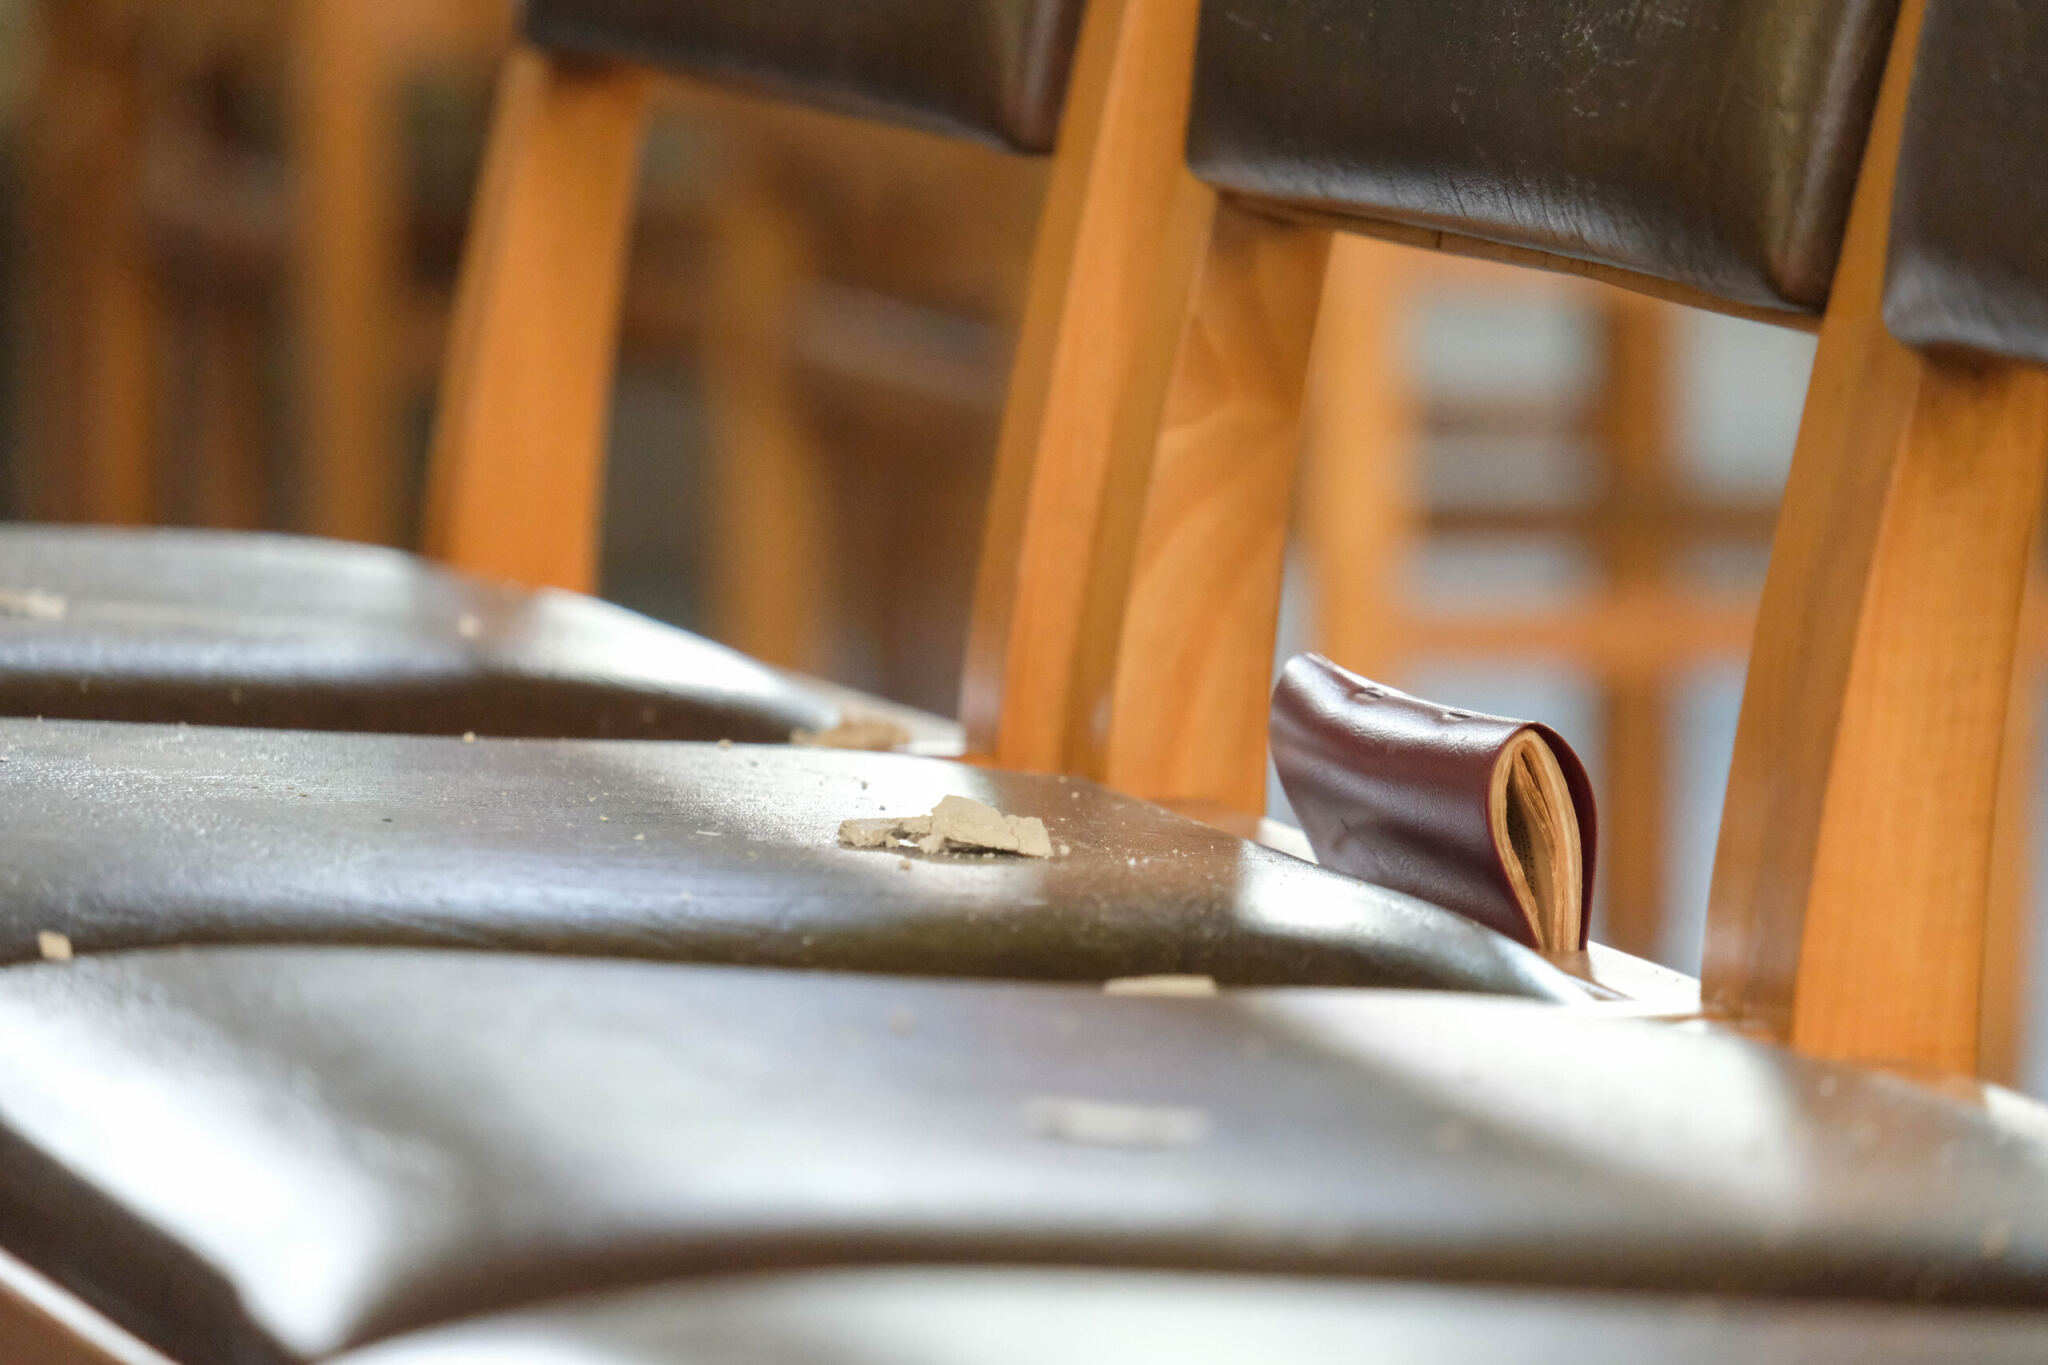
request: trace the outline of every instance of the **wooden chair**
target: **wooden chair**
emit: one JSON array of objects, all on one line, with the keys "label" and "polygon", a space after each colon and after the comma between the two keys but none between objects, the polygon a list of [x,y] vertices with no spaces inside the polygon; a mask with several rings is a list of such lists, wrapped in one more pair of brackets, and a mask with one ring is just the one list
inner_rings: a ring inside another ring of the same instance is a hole
[{"label": "wooden chair", "polygon": [[[1454,1356],[1503,1344],[1539,1361],[1712,1358],[1768,1350],[1886,1360],[2027,1359],[2048,1312],[2048,1147],[2041,1108],[1998,1090],[1925,1086],[1734,1035],[1603,1017],[1613,1010],[1407,991],[1227,992],[1219,999],[1121,998],[1094,983],[1044,985],[546,957],[491,949],[578,946],[606,956],[588,900],[524,901],[509,877],[481,926],[457,912],[479,850],[528,851],[528,877],[560,875],[524,812],[566,826],[579,783],[613,869],[643,867],[605,800],[696,861],[712,931],[780,941],[777,966],[824,966],[786,936],[805,913],[838,950],[874,951],[877,907],[925,954],[940,933],[998,957],[1048,909],[1091,935],[1117,927],[1116,899],[1173,884],[1230,897],[1280,959],[1342,935],[1372,889],[1260,851],[1083,781],[990,772],[902,756],[683,746],[522,743],[2,722],[39,792],[0,811],[48,853],[81,825],[146,854],[132,881],[233,867],[253,850],[288,878],[252,902],[310,906],[309,853],[330,858],[328,883],[377,867],[413,918],[304,933],[331,946],[220,946],[134,953],[0,968],[0,1340],[56,1361],[444,1365],[468,1358],[679,1362],[703,1339],[734,1359],[855,1352],[903,1322],[933,1360],[993,1360],[992,1323],[1136,1323],[1114,1358],[1160,1359],[1154,1313],[1187,1311],[1208,1345],[1285,1344],[1402,1326]],[[911,868],[829,843],[829,818],[872,782],[886,804],[961,786],[1045,813],[1086,855],[1038,867],[967,860]],[[1461,932],[1426,907],[1382,897],[1371,939],[1427,957]],[[246,846],[197,852],[172,823],[200,780]],[[1319,231],[1245,216],[1217,222],[1241,248]],[[1540,998],[1557,982],[1526,953],[1479,955]],[[234,938],[202,914],[231,877],[187,882],[200,942]],[[414,843],[424,791],[457,856]],[[635,885],[678,917],[673,861]],[[103,919],[120,936],[163,918],[122,912]],[[81,749],[122,781],[80,781]],[[318,789],[280,800],[279,773]],[[1280,272],[1312,298],[1313,270]],[[652,914],[620,935],[646,945]],[[380,829],[397,797],[408,825]]]},{"label": "wooden chair", "polygon": [[[1612,33],[1589,11],[1583,47],[1558,42],[1533,59],[1471,6],[1338,13],[1333,5],[1208,7],[1190,146],[1193,167],[1222,192],[1156,442],[1133,441],[1125,486],[1142,488],[1093,545],[1104,586],[1086,636],[1097,657],[1075,672],[1066,743],[1079,768],[1151,797],[1244,799],[1260,767],[1265,686],[1300,392],[1331,227],[1610,280],[1669,298],[1799,327],[1825,302],[1820,354],[1762,607],[1715,876],[1705,988],[1716,1009],[1820,1053],[1973,1071],[1989,842],[2019,599],[2040,494],[2040,377],[2018,366],[1971,369],[1909,349],[1886,334],[1880,314],[1895,167],[1923,5],[1905,5],[1880,92],[1889,16],[1863,6],[1782,6],[1759,0],[1736,23],[1689,11],[1652,35]],[[1962,259],[1938,279],[1976,300],[2026,277]],[[1693,101],[1768,84],[1779,95],[1719,120]],[[1647,101],[1630,76],[1659,59],[1685,63],[1688,74]],[[1607,43],[1645,44],[1631,66],[1603,64]],[[1672,141],[1686,127],[1715,130],[1697,155]],[[2011,154],[1985,128],[1986,158]]]}]

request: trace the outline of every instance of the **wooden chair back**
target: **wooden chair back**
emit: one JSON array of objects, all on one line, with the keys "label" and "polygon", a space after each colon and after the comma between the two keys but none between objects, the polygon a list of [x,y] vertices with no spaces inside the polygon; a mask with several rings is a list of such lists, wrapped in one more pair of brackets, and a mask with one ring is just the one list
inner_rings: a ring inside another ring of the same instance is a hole
[{"label": "wooden chair back", "polygon": [[[2027,356],[2009,337],[2040,335],[1984,301],[2006,298],[2017,259],[2038,266],[2039,206],[2013,224],[1998,251],[1965,239],[1943,262],[1957,271],[1931,277],[1908,266],[1914,234],[1893,266],[1892,314],[1914,351],[1884,326],[1895,175],[1925,1],[1700,0],[1659,7],[1660,21],[1594,2],[1506,12],[1481,0],[1359,6],[1341,0],[1209,0],[1204,6],[1188,153],[1195,172],[1217,193],[1176,359],[1161,377],[1151,424],[1114,453],[1122,490],[1088,548],[1094,585],[1060,740],[1074,769],[1153,798],[1257,806],[1263,795],[1265,700],[1303,386],[1332,229],[1590,276],[1654,295],[1789,326],[1812,327],[1819,311],[1820,349],[1759,619],[1711,897],[1705,976],[1707,999],[1721,1012],[1826,1055],[1971,1071],[1975,1064],[1991,830],[2021,594],[2041,490],[2048,425],[2040,374],[2005,360],[1958,362],[1939,353],[1962,343]],[[1944,299],[1976,300],[1953,332],[1904,327],[1913,283]],[[1969,204],[1951,222],[1985,232],[1971,202],[1909,170],[1900,222],[1912,204]],[[1917,109],[1931,108],[1946,83],[1968,84],[1989,49],[1942,57]],[[1982,117],[1980,169],[2004,165],[2013,129]],[[1958,133],[1918,131],[1913,144],[1934,157]]]},{"label": "wooden chair back", "polygon": [[[650,83],[657,71],[743,84],[783,96],[1053,157],[1006,409],[970,642],[965,705],[972,747],[1022,767],[1059,767],[1059,739],[1090,563],[1069,554],[1072,532],[1094,527],[1117,425],[1170,364],[1176,338],[1155,320],[1173,314],[1198,257],[1201,193],[1181,159],[1197,11],[1195,0],[891,0],[859,5],[721,0],[685,5],[644,0],[532,0],[523,17],[524,41],[505,68],[460,288],[428,485],[426,549],[461,568],[512,581],[589,589],[595,580],[605,424],[637,163]],[[1175,243],[1177,271],[1161,269],[1161,243]]]}]

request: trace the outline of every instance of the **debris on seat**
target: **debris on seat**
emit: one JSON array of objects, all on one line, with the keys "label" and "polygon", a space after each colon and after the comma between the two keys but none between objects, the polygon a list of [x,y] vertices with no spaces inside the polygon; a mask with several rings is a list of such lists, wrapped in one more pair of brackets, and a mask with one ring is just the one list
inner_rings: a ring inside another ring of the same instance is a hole
[{"label": "debris on seat", "polygon": [[826,730],[817,732],[801,729],[792,731],[790,742],[796,746],[879,752],[891,751],[911,743],[912,735],[904,726],[891,721],[873,717],[848,717]]},{"label": "debris on seat", "polygon": [[1195,974],[1158,974],[1110,979],[1104,983],[1103,990],[1106,995],[1186,999],[1216,998],[1219,994],[1218,984],[1212,976]]},{"label": "debris on seat", "polygon": [[32,620],[60,621],[66,618],[69,603],[64,597],[39,591],[0,588],[0,615]]},{"label": "debris on seat", "polygon": [[67,935],[59,932],[45,930],[38,933],[37,940],[40,955],[44,960],[52,962],[71,962],[74,957],[73,944]]},{"label": "debris on seat", "polygon": [[840,824],[839,843],[859,849],[892,849],[910,843],[926,854],[953,853],[1006,853],[1041,859],[1054,856],[1047,828],[1039,818],[1010,816],[972,798],[950,795],[943,798],[929,815],[909,817],[854,818]]}]

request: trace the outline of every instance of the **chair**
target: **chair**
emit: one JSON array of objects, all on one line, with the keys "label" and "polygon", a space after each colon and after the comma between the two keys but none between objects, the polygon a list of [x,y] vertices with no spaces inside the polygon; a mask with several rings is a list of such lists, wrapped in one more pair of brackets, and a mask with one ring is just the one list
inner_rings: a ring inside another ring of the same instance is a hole
[{"label": "chair", "polygon": [[[1058,126],[1081,10],[1076,0],[999,0],[954,14],[916,5],[814,34],[762,22],[749,6],[694,7],[683,18],[633,6],[537,6],[522,20],[535,40],[582,54],[559,58],[528,47],[510,60],[457,316],[430,490],[430,546],[488,579],[590,587],[599,455],[646,72],[588,54],[636,54],[731,81],[737,72],[779,72],[783,89],[875,113],[1030,150],[1048,149]],[[307,695],[320,693],[349,724],[422,731],[751,739],[829,727],[836,705],[757,669],[733,692],[748,667],[739,656],[671,631],[669,648],[648,650],[650,630],[618,613],[536,598],[542,614],[579,613],[584,654],[508,660],[449,627],[491,613],[411,608],[493,591],[367,550],[195,536],[120,540],[105,531],[0,533],[0,584],[67,607],[89,595],[179,610],[152,654],[161,676],[135,666],[120,680],[85,667],[54,686],[39,664],[54,653],[89,658],[104,644],[95,610],[7,626],[22,686],[10,697],[8,660],[0,653],[0,713],[299,725]],[[350,578],[389,585],[339,618],[332,595],[296,608],[273,583],[259,605],[236,595],[290,552]],[[1106,91],[1128,99],[1131,36],[1123,5],[1109,4],[1093,27],[1080,123],[1099,123]],[[573,673],[587,711],[553,707],[546,731],[523,729],[492,700],[548,671]],[[1113,245],[1146,227],[1098,194],[1084,225],[1056,215],[1046,254],[1070,259],[1091,232]],[[320,635],[335,626],[369,639],[344,669]],[[1067,159],[1085,174],[1102,130],[1090,124]],[[434,704],[415,706],[410,674],[435,675]],[[196,690],[240,699],[193,711]],[[641,653],[649,662],[620,671],[608,693],[602,675]],[[117,710],[97,705],[117,680],[124,699]],[[1185,86],[1185,63],[1162,68]],[[1054,330],[1084,325],[1059,313]]]},{"label": "chair", "polygon": [[[496,952],[269,946],[130,953],[0,970],[0,1225],[8,1331],[67,1359],[171,1357],[187,1365],[356,1358],[414,1365],[569,1354],[605,1361],[683,1360],[703,1339],[732,1359],[831,1358],[900,1320],[918,1323],[936,1359],[986,1359],[1013,1340],[989,1329],[1076,1303],[1091,1325],[1202,1298],[1192,1321],[1264,1344],[1405,1327],[1463,1357],[1491,1346],[1547,1362],[1780,1348],[1810,1359],[2022,1359],[2048,1309],[2048,1132],[2040,1105],[1958,1079],[1938,1088],[1712,1029],[1674,1029],[1589,1008],[1396,991],[1241,991],[1206,1000],[1126,999],[1088,987],[530,957]],[[598,745],[595,760],[802,764],[802,752]],[[901,757],[834,755],[843,780],[962,772]],[[1877,140],[1895,110],[1920,11],[1909,3]],[[262,734],[129,735],[131,745],[265,743]],[[1884,17],[1855,12],[1832,35],[1880,52]],[[1245,217],[1226,225],[1239,245],[1311,231]],[[726,796],[742,820],[790,787]],[[341,736],[417,755],[445,741]],[[277,754],[274,783],[308,767],[304,750]],[[1410,11],[1418,33],[1443,19],[1441,1]],[[1210,13],[1252,20],[1251,0],[1220,0]],[[1595,43],[1600,70],[1646,74]],[[543,763],[572,746],[504,744]],[[1510,24],[1504,41],[1525,59],[1535,35]],[[991,777],[1082,793],[1084,782]],[[1301,0],[1273,0],[1268,20],[1301,13]],[[1143,1340],[1118,1358],[1172,1358]]]},{"label": "chair", "polygon": [[[1084,783],[920,760],[686,745],[619,745],[632,737],[783,741],[812,695],[715,646],[640,624],[598,602],[435,576],[387,551],[263,539],[22,531],[12,541],[55,567],[24,576],[85,589],[15,631],[16,649],[41,669],[36,721],[0,721],[0,755],[21,796],[0,828],[9,850],[0,960],[34,958],[52,934],[73,950],[258,942],[463,946],[779,966],[1074,980],[1191,973],[1234,984],[1422,985],[1573,1001],[1610,994],[1436,908],[1328,873]],[[648,62],[772,74],[781,89],[876,108],[1029,146],[1049,140],[1072,5],[998,0],[964,10],[918,3],[862,14],[554,0],[524,11],[531,44],[510,57],[456,333],[441,460],[444,525],[458,554],[552,554],[588,537],[561,477],[597,451],[625,214]],[[1150,271],[1127,250],[1141,178],[1119,174],[1140,148],[1157,202],[1172,200],[1175,137],[1151,118],[1175,91],[1184,107],[1191,57],[1166,67],[1168,39],[1192,37],[1193,11],[1152,0],[1091,7],[1040,253],[1035,306],[1010,423],[1078,447],[1124,399],[1116,364],[1167,357],[1172,340],[1116,308],[1143,299]],[[990,866],[838,848],[834,835],[847,817],[923,814],[944,795],[974,795],[1046,821],[1070,852],[1044,864]],[[275,727],[263,731],[100,723],[164,721],[168,696],[182,719]],[[335,734],[370,719],[445,736]],[[1058,514],[998,493],[1020,528]],[[351,679],[380,678],[376,710]],[[1094,328],[1106,316],[1123,332],[1113,348]],[[581,733],[606,743],[518,742]],[[345,603],[358,621],[349,633],[331,623]],[[119,591],[94,589],[101,571],[122,576]],[[480,567],[516,576],[510,557]]]},{"label": "chair", "polygon": [[[1704,987],[1715,1008],[1819,1052],[1971,1072],[1992,806],[2017,613],[2040,466],[2033,375],[2010,366],[1974,373],[1891,340],[1879,321],[1893,170],[1921,7],[1905,6],[1887,83],[1878,88],[1892,18],[1884,5],[1690,7],[1644,34],[1602,9],[1557,27],[1579,37],[1532,52],[1477,6],[1382,6],[1364,15],[1319,2],[1278,11],[1228,2],[1206,8],[1189,157],[1222,196],[1159,434],[1119,454],[1146,490],[1098,540],[1099,610],[1086,629],[1095,662],[1076,672],[1068,732],[1079,770],[1152,798],[1242,800],[1263,759],[1263,705],[1302,375],[1331,227],[1599,278],[1683,301],[1801,327],[1825,305],[1819,359],[1763,602],[1717,864]],[[1994,294],[1985,261],[1946,255],[1963,299]],[[1689,73],[1644,93],[1640,74],[1664,60]],[[1974,131],[1992,160],[2012,153],[1989,125]],[[1642,50],[1627,66],[1602,60],[1616,43]]]}]

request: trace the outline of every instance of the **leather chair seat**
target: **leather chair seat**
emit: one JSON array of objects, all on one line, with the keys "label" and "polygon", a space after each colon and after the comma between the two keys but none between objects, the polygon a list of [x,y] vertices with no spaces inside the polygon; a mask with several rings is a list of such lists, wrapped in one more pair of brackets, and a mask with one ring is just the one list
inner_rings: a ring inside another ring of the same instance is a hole
[{"label": "leather chair seat", "polygon": [[838,716],[835,704],[734,651],[595,599],[556,591],[534,592],[472,580],[389,549],[284,536],[192,531],[16,526],[0,532],[0,715],[152,722],[450,734],[785,741],[794,729],[827,729]]},{"label": "leather chair seat", "polygon": [[978,1264],[1368,1278],[1789,1302],[2048,1308],[2048,1114],[1996,1089],[1965,1097],[1731,1037],[1473,996],[1361,991],[1243,992],[1212,1000],[1126,999],[1083,988],[394,950],[213,949],[124,955],[0,971],[0,1246],[185,1365],[290,1363],[550,1301],[755,1271]]},{"label": "leather chair seat", "polygon": [[[63,932],[81,952],[196,943],[306,942],[472,946],[779,966],[1094,981],[1129,975],[1197,972],[1240,983],[1406,985],[1584,1000],[1584,990],[1531,952],[1443,910],[1297,860],[1080,780],[986,771],[936,759],[775,746],[496,740],[0,720],[0,962],[36,957],[40,932]],[[1013,814],[1041,816],[1066,855],[1047,860],[913,855],[839,847],[837,828],[848,817],[926,813],[947,793],[974,796]]]},{"label": "leather chair seat", "polygon": [[910,1360],[923,1365],[1243,1365],[1259,1360],[1299,1365],[1726,1365],[2022,1365],[2039,1361],[2048,1314],[1554,1292],[1345,1279],[1103,1270],[927,1268],[817,1272],[690,1282],[422,1333],[345,1357],[344,1365],[838,1365]]}]

